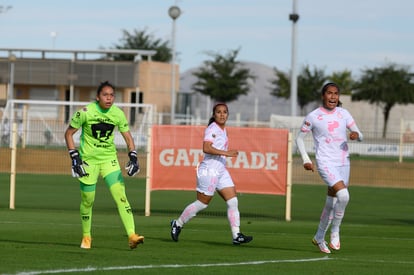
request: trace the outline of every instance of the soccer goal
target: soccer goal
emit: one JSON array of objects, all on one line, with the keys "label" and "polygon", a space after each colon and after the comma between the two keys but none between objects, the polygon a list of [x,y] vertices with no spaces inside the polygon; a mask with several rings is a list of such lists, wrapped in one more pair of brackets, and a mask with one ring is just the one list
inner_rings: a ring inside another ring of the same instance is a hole
[{"label": "soccer goal", "polygon": [[[64,133],[70,122],[71,117],[73,113],[91,102],[84,102],[48,101],[33,100],[9,100],[5,108],[0,111],[0,127],[2,158],[1,172],[10,172],[10,208],[14,209],[14,200],[15,178],[16,173],[24,173],[67,174],[68,166],[67,154],[62,153],[66,148],[64,137]],[[130,128],[136,147],[140,154],[146,154],[147,150],[148,134],[154,118],[154,106],[150,104],[126,103],[114,103],[124,111],[129,122]],[[126,149],[126,145],[121,134],[117,130],[115,133],[115,142],[119,150]],[[77,131],[75,138],[75,142],[78,147],[80,131]],[[18,158],[19,155],[25,154],[25,158]],[[12,150],[5,150],[8,146]],[[50,168],[53,162],[53,169]]]},{"label": "soccer goal", "polygon": [[[38,100],[10,100],[3,110],[1,120],[1,129],[2,141],[11,145],[11,132],[13,123],[17,123],[18,140],[22,147],[29,146],[40,146],[45,145],[64,146],[63,134],[69,123],[71,117],[74,112],[91,102],[42,101]],[[142,148],[146,148],[146,138],[149,128],[152,124],[154,116],[154,106],[150,104],[126,103],[115,103],[115,105],[121,108],[125,113],[130,124],[130,129],[137,147]],[[125,146],[121,135],[116,132],[115,143],[119,146]]]}]

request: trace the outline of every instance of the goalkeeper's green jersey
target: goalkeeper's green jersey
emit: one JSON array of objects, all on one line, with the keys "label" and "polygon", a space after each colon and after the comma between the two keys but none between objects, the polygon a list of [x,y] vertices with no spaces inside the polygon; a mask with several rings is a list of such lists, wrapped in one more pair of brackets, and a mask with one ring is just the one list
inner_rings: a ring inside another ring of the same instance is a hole
[{"label": "goalkeeper's green jersey", "polygon": [[102,109],[97,102],[93,102],[79,110],[72,116],[70,126],[77,129],[81,128],[80,145],[80,153],[82,160],[87,162],[89,164],[99,164],[115,158],[116,156],[116,147],[114,141],[114,131],[116,126],[120,132],[125,132],[129,131],[129,126],[124,113],[119,107],[113,105],[107,110]]}]

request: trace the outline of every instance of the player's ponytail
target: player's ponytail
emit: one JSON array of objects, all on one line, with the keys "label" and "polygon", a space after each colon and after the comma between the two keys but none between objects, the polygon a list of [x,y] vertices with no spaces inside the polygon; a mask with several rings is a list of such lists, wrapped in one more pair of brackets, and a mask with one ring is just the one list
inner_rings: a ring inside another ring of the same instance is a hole
[{"label": "player's ponytail", "polygon": [[209,125],[215,121],[215,118],[213,117],[212,116],[209,120],[208,125]]}]

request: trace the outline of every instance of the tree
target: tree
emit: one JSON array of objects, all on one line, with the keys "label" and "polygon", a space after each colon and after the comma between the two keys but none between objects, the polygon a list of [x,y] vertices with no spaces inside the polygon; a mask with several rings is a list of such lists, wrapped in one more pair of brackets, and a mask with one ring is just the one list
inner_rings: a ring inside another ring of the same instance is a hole
[{"label": "tree", "polygon": [[291,93],[290,88],[291,84],[290,76],[288,73],[281,71],[276,68],[274,68],[274,72],[276,76],[276,78],[270,82],[275,86],[271,90],[270,94],[277,97],[289,99]]},{"label": "tree", "polygon": [[[155,50],[156,54],[152,58],[153,61],[170,62],[172,58],[172,50],[169,46],[169,41],[162,41],[161,39],[155,38],[154,34],[149,34],[146,29],[142,30],[135,30],[131,33],[126,30],[123,30],[123,37],[119,40],[119,44],[115,44],[114,47],[117,49],[130,49],[151,50]],[[116,60],[133,60],[135,56],[129,55],[120,54],[111,56]]]},{"label": "tree", "polygon": [[5,6],[1,5],[0,6],[0,15],[1,13],[5,13],[9,10],[12,9],[12,6],[10,5]]},{"label": "tree", "polygon": [[[298,103],[300,107],[302,116],[303,115],[305,106],[310,103],[320,99],[320,90],[326,80],[324,70],[315,68],[311,70],[308,65],[305,65],[298,76]],[[289,99],[291,94],[290,85],[290,74],[280,71],[275,68],[274,70],[276,75],[275,79],[270,82],[275,86],[271,90],[270,94],[275,96],[284,98]]]},{"label": "tree", "polygon": [[239,50],[231,50],[225,55],[221,55],[218,53],[209,53],[213,60],[204,61],[204,66],[192,74],[197,77],[197,81],[191,86],[195,91],[208,96],[212,99],[218,102],[228,102],[237,100],[240,95],[246,95],[250,89],[248,80],[255,78],[247,68],[243,68],[242,64],[236,60]]},{"label": "tree", "polygon": [[391,109],[397,104],[407,104],[414,103],[414,85],[412,81],[414,74],[410,73],[408,67],[403,66],[399,66],[395,64],[389,64],[387,66],[363,70],[360,80],[355,83],[354,90],[352,96],[352,100],[359,101],[367,101],[372,104],[376,104],[381,107],[384,117],[384,122],[382,136],[384,138],[386,137],[387,127],[389,117]]},{"label": "tree", "polygon": [[340,88],[341,92],[341,94],[350,95],[354,86],[355,82],[353,78],[352,77],[352,72],[348,70],[343,70],[345,71],[333,72],[328,78],[330,82],[332,82],[336,83]]}]

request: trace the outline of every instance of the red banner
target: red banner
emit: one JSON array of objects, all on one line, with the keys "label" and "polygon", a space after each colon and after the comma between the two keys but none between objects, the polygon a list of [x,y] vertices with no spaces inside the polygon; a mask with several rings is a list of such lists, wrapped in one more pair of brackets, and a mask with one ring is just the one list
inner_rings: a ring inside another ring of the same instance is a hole
[{"label": "red banner", "polygon": [[[236,158],[227,158],[227,167],[235,183],[237,192],[244,193],[267,194],[285,195],[287,182],[288,140],[289,133],[287,129],[226,127],[229,140],[229,149],[238,150],[239,154]],[[203,158],[202,148],[205,126],[183,126],[159,125],[152,128],[151,165],[150,181],[152,190],[196,190],[196,166]]]}]

